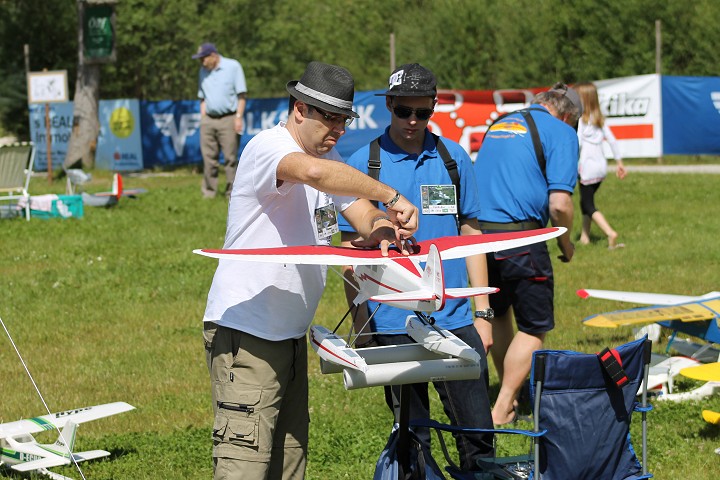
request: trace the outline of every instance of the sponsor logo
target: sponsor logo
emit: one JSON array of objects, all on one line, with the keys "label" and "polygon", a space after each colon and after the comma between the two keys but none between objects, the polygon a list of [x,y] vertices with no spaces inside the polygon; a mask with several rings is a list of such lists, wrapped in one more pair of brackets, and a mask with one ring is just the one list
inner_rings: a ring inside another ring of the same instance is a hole
[{"label": "sponsor logo", "polygon": [[524,136],[528,131],[525,125],[521,123],[514,121],[502,121],[492,126],[489,131],[493,133],[497,133],[502,132],[521,135]]},{"label": "sponsor logo", "polygon": [[402,84],[402,79],[404,74],[404,70],[400,70],[389,77],[389,88],[392,88],[393,86],[397,86]]},{"label": "sponsor logo", "polygon": [[201,115],[198,113],[185,113],[180,116],[179,127],[175,122],[173,113],[160,113],[152,115],[156,127],[160,130],[163,135],[171,138],[174,150],[178,157],[182,156],[187,138],[193,135],[199,129]]},{"label": "sponsor logo", "polygon": [[631,97],[625,92],[601,97],[600,100],[600,107],[606,117],[620,117],[643,116],[648,114],[651,97]]},{"label": "sponsor logo", "polygon": [[130,136],[134,130],[135,125],[134,118],[130,110],[124,107],[114,109],[110,116],[109,126],[112,133],[119,138],[126,138]]}]

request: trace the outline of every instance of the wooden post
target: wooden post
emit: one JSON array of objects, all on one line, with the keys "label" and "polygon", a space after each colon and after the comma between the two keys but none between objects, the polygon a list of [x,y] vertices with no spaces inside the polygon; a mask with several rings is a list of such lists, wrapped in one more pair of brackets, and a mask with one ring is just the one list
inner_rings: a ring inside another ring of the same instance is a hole
[{"label": "wooden post", "polygon": [[[661,75],[662,54],[661,27],[661,20],[655,20],[655,41],[656,45],[655,52],[655,69],[657,75]],[[657,164],[662,164],[663,160],[662,143],[661,144],[661,152],[657,160]]]},{"label": "wooden post", "polygon": [[394,72],[396,63],[395,60],[395,38],[394,33],[390,33],[390,39],[389,43],[390,53],[390,72]]},{"label": "wooden post", "polygon": [[48,184],[52,184],[53,177],[52,160],[52,150],[51,152],[52,144],[51,132],[50,111],[50,107],[49,103],[45,103],[45,120],[46,140],[46,144],[47,172]]}]

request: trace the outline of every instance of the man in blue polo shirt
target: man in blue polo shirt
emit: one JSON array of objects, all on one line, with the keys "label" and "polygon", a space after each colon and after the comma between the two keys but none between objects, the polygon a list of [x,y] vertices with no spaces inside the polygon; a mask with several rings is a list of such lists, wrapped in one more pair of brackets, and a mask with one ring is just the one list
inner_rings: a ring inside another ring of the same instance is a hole
[{"label": "man in blue polo shirt", "polygon": [[[427,127],[436,102],[436,79],[432,72],[418,64],[406,64],[395,70],[389,78],[389,89],[381,95],[386,96],[386,106],[391,113],[391,124],[380,138],[361,148],[350,157],[347,163],[363,172],[389,183],[416,205],[422,205],[420,227],[414,237],[419,241],[445,236],[481,234],[476,219],[480,209],[471,160],[466,152],[455,142],[432,134]],[[488,377],[485,351],[479,333],[474,324],[471,303],[467,298],[446,301],[445,308],[433,314],[437,325],[452,332],[478,352],[482,359],[482,376],[475,380],[433,382],[452,424],[468,427],[492,428],[488,390]],[[368,329],[376,333],[371,337],[361,336],[357,346],[406,344],[415,342],[404,332],[406,318],[411,312],[381,304]],[[487,274],[484,255],[442,262],[447,287],[467,287],[469,278],[472,286],[487,286]],[[493,455],[493,434],[461,434],[456,438],[461,468],[465,471],[477,470],[477,459]],[[410,418],[429,418],[428,383],[413,384],[410,402]],[[369,315],[379,305],[373,301],[360,306],[354,322],[357,331],[362,328]],[[385,388],[386,402],[398,419],[400,386]],[[342,246],[352,246],[351,242],[361,237],[341,218]],[[474,297],[479,316],[491,314],[487,296]],[[426,428],[416,432],[425,444],[429,446],[430,436]],[[348,287],[346,293],[350,305],[358,292]],[[352,281],[349,266],[344,275]],[[371,156],[373,168],[368,169]]]},{"label": "man in blue polo shirt", "polygon": [[[557,239],[562,261],[569,262],[575,251],[570,239],[573,217],[572,195],[577,177],[578,141],[574,127],[582,111],[581,99],[574,90],[562,84],[557,84],[550,90],[537,95],[530,109],[501,118],[489,128],[475,162],[474,167],[481,208],[478,217],[480,227],[484,233],[525,230],[544,227],[550,220],[554,226],[566,227],[568,231]],[[533,351],[542,348],[546,333],[554,328],[553,298],[554,294],[553,271],[549,254],[545,242],[486,255],[490,285],[501,290],[489,299],[496,317],[490,322],[481,321],[482,337],[491,354],[501,382],[501,388],[492,411],[493,422],[498,425],[512,422],[517,416],[515,409],[516,398],[530,370]],[[519,331],[513,335],[513,314]]]},{"label": "man in blue polo shirt", "polygon": [[198,96],[201,100],[200,146],[203,159],[203,180],[201,188],[204,198],[215,197],[218,189],[219,157],[221,148],[224,156],[226,179],[225,197],[229,198],[237,167],[238,148],[243,127],[243,119],[246,103],[246,83],[243,69],[240,63],[235,60],[221,56],[213,43],[203,43],[192,58],[200,60]]}]

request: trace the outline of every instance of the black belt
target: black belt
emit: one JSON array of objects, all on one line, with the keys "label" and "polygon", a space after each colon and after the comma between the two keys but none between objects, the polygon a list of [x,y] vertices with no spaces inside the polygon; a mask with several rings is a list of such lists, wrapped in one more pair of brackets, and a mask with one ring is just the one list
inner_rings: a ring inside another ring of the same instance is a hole
[{"label": "black belt", "polygon": [[509,223],[500,223],[479,221],[479,226],[481,230],[491,230],[514,231],[532,230],[542,228],[539,222],[535,220],[528,220]]},{"label": "black belt", "polygon": [[231,115],[235,115],[237,113],[234,111],[232,112],[230,112],[222,114],[214,114],[206,113],[207,116],[213,119],[218,119],[226,117]]}]

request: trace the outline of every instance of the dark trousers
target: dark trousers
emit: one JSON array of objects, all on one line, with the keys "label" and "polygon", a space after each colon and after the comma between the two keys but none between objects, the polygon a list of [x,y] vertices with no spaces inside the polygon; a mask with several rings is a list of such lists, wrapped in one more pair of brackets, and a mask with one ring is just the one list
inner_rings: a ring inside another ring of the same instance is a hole
[{"label": "dark trousers", "polygon": [[[433,382],[451,424],[464,427],[493,429],[488,389],[489,382],[487,361],[481,339],[474,326],[470,325],[453,330],[452,333],[480,353],[482,373],[480,378],[475,380],[443,381]],[[493,434],[488,434],[454,434],[460,458],[460,468],[465,471],[477,470],[476,459],[494,456],[493,441]],[[416,419],[429,418],[430,414],[428,383],[412,384],[409,406],[411,420]],[[401,386],[385,387],[385,397],[388,405],[394,413],[397,422],[399,418],[400,394]],[[376,335],[376,342],[381,346],[417,343],[407,335]],[[430,446],[430,433],[428,429],[415,428],[415,432],[424,444]]]}]

